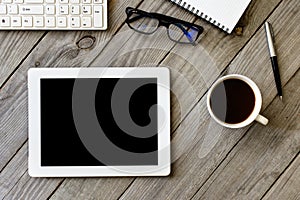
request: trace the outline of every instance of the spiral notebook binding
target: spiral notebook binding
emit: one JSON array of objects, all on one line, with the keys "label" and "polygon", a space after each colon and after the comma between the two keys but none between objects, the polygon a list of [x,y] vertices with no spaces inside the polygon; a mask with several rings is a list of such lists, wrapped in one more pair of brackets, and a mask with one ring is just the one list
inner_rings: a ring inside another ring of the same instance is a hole
[{"label": "spiral notebook binding", "polygon": [[219,23],[215,20],[209,16],[202,12],[201,12],[197,9],[183,0],[172,0],[170,1],[188,10],[198,16],[202,18],[211,23],[227,32],[229,32],[229,28],[227,28],[223,25]]}]

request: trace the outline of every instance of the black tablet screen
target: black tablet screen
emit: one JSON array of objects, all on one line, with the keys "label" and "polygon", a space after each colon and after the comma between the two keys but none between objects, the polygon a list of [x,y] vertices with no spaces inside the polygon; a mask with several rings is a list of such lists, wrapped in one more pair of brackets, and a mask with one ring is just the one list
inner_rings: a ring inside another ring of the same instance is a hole
[{"label": "black tablet screen", "polygon": [[78,78],[76,79],[41,79],[41,166],[110,166],[153,165],[158,164],[157,106],[157,78],[112,78],[90,79]]}]

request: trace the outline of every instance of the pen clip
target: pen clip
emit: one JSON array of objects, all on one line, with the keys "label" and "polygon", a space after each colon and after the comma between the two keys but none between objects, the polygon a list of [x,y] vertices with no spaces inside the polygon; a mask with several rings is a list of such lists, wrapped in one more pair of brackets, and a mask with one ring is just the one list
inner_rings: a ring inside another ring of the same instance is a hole
[{"label": "pen clip", "polygon": [[268,22],[269,26],[269,27],[271,35],[273,42],[274,44],[275,42],[275,37],[272,25],[269,23]]}]

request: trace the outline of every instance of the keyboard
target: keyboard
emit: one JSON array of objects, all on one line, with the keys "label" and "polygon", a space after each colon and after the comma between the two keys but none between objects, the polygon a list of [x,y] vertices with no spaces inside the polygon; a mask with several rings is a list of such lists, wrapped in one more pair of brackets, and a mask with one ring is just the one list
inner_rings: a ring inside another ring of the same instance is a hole
[{"label": "keyboard", "polygon": [[107,13],[107,0],[0,0],[0,30],[106,30],[108,21]]}]

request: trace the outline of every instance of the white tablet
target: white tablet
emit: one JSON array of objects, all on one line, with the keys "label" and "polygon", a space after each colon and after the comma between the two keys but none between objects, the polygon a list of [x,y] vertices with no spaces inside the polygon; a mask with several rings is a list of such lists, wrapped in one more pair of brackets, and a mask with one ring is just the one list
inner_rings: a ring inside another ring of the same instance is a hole
[{"label": "white tablet", "polygon": [[29,108],[29,174],[34,177],[65,177],[130,176],[168,176],[170,171],[170,77],[168,68],[65,68],[53,69],[40,68],[28,70]]}]

